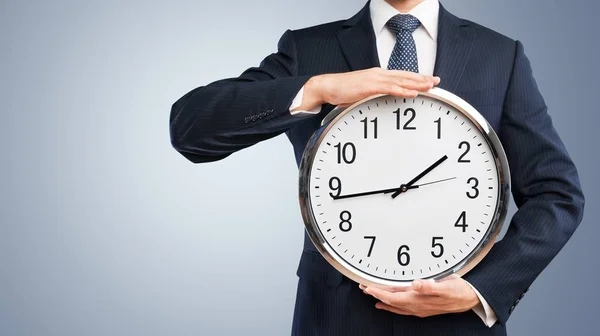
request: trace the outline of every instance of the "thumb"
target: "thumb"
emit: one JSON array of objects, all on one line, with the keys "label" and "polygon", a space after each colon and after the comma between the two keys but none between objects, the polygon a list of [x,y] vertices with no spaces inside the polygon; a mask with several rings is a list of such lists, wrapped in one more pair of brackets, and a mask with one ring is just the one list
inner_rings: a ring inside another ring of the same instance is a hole
[{"label": "thumb", "polygon": [[436,295],[437,293],[437,289],[436,282],[432,279],[423,280],[419,279],[417,279],[413,281],[412,285],[412,289],[416,292],[423,294],[430,295]]},{"label": "thumb", "polygon": [[454,273],[448,276],[438,280],[440,282],[445,281],[452,280],[460,278],[460,276],[458,274]]}]

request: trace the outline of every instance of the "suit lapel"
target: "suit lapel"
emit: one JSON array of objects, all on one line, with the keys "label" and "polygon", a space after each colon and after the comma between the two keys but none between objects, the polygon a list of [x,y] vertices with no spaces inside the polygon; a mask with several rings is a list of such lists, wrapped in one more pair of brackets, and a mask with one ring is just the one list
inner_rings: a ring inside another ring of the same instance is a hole
[{"label": "suit lapel", "polygon": [[459,19],[451,14],[440,4],[438,39],[436,62],[434,70],[434,75],[441,77],[440,87],[451,92],[455,91],[462,77],[470,56],[475,35],[472,29],[468,29],[468,22]]},{"label": "suit lapel", "polygon": [[337,37],[345,58],[350,66],[351,70],[360,70],[375,67],[380,67],[379,63],[374,33],[370,16],[369,1],[362,10],[353,17],[343,23],[343,28],[337,33]]},{"label": "suit lapel", "polygon": [[[442,79],[440,87],[449,91],[455,91],[462,77],[470,56],[475,36],[473,29],[468,28],[468,22],[461,20],[450,13],[440,4],[437,53],[434,74]],[[372,67],[380,67],[375,37],[370,16],[369,1],[357,14],[343,23],[343,28],[336,34],[345,58],[353,71],[365,69]]]}]

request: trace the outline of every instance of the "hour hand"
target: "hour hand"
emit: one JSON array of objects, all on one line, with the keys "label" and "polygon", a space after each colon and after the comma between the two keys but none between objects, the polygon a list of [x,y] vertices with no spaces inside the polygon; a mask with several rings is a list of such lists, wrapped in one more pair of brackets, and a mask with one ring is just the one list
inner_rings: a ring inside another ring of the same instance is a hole
[{"label": "hour hand", "polygon": [[334,200],[350,198],[372,195],[376,194],[392,192],[396,190],[398,188],[393,188],[389,189],[385,189],[363,192],[337,196],[331,196]]},{"label": "hour hand", "polygon": [[[351,198],[365,196],[379,194],[383,194],[393,192],[397,190],[399,188],[387,188],[389,189],[376,190],[372,191],[362,192],[344,195],[337,196],[333,196],[331,197],[335,200]],[[418,186],[414,186],[409,188],[410,189],[418,188]]]},{"label": "hour hand", "polygon": [[[351,194],[335,196],[331,195],[334,200],[351,198],[379,194],[386,194],[396,192],[399,188],[390,188],[386,189],[378,190],[363,192],[355,193]],[[412,189],[416,189],[423,186],[434,184],[451,180],[456,179],[456,177],[453,177],[440,180],[424,183],[418,185],[406,186],[402,186],[406,188],[405,192],[406,191]]]},{"label": "hour hand", "polygon": [[397,190],[392,194],[392,198],[396,198],[400,193],[405,192],[418,181],[423,177],[428,174],[434,169],[446,160],[448,159],[448,155],[444,155],[443,157],[438,160],[418,175],[409,182],[405,184],[403,184],[399,187],[395,189]]}]

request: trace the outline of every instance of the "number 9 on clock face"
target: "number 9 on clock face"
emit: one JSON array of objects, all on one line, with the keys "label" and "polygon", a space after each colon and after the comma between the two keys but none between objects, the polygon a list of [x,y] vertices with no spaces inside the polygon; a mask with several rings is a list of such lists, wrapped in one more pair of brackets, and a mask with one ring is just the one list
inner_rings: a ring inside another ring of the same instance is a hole
[{"label": "number 9 on clock face", "polygon": [[436,88],[415,98],[407,99],[385,95],[368,98],[345,109],[332,111],[308,143],[300,168],[300,204],[307,232],[320,253],[339,271],[356,282],[394,286],[406,284],[415,279],[441,278],[454,273],[464,274],[474,267],[490,249],[503,223],[507,208],[510,178],[505,154],[496,135],[482,115],[460,98],[444,90]]}]

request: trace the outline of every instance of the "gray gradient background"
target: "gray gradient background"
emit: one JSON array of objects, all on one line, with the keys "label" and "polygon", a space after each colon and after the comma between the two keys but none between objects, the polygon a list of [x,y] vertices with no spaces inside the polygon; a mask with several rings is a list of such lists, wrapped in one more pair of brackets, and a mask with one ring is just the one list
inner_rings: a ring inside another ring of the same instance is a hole
[{"label": "gray gradient background", "polygon": [[[302,246],[302,225],[296,196],[297,174],[291,146],[283,135],[215,163],[193,166],[171,148],[168,133],[169,106],[190,89],[221,78],[235,76],[275,50],[277,41],[286,28],[297,28],[350,17],[364,5],[363,0],[245,1],[4,1],[0,2],[0,327],[0,335],[289,335],[297,280],[295,273]],[[585,220],[570,242],[534,284],[509,321],[511,335],[589,335],[600,311],[598,239],[600,235],[598,134],[600,97],[596,80],[600,76],[597,16],[600,6],[597,1],[506,0],[502,1],[444,0],[448,10],[523,41],[556,126],[579,169],[587,200]]]}]

